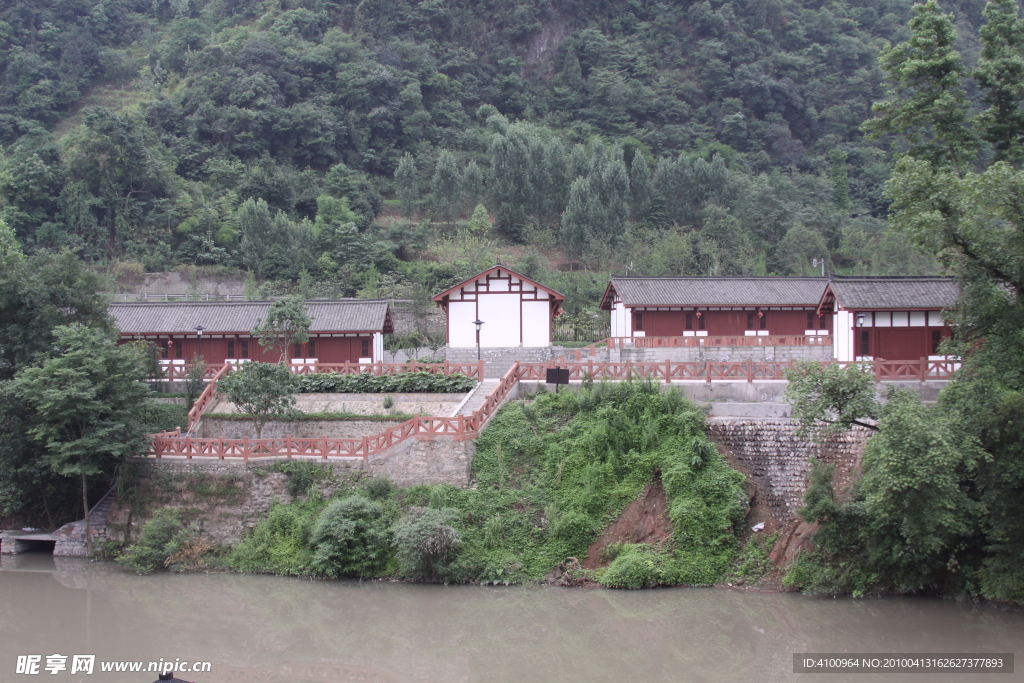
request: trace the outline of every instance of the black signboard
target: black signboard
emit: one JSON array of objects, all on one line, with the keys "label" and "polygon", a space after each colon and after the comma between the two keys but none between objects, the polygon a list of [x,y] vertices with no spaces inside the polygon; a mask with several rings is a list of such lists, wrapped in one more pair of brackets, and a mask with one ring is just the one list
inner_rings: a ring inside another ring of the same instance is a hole
[{"label": "black signboard", "polygon": [[568,384],[570,372],[568,368],[564,369],[559,368],[550,368],[546,370],[546,383],[558,385],[563,384]]}]

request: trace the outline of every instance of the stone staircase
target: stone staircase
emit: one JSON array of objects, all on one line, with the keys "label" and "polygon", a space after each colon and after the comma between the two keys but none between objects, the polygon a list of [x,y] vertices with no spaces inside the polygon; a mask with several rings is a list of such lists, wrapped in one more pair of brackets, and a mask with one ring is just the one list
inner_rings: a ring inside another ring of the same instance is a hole
[{"label": "stone staircase", "polygon": [[500,379],[484,379],[486,380],[478,384],[469,397],[456,414],[458,416],[468,416],[480,408],[486,399],[500,383]]},{"label": "stone staircase", "polygon": [[[55,556],[68,556],[83,557],[88,555],[85,533],[85,520],[83,519],[65,525],[53,532]],[[98,540],[106,539],[106,528],[107,520],[115,498],[115,489],[113,486],[93,507],[89,512],[89,525],[94,547]]]}]

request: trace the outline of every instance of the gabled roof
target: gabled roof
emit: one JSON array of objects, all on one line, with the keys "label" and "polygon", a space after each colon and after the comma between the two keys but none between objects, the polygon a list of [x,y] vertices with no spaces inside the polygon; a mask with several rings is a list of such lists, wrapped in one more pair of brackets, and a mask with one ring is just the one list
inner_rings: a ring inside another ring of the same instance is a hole
[{"label": "gabled roof", "polygon": [[[265,319],[272,301],[246,301],[242,302],[130,302],[110,304],[110,312],[122,334],[195,334],[195,327],[202,326],[204,334],[235,333],[249,333],[261,319]],[[311,333],[379,331],[387,333],[393,332],[388,300],[312,300],[305,302],[307,314],[312,318]]]},{"label": "gabled roof", "polygon": [[565,300],[565,295],[541,284],[540,283],[513,270],[504,265],[498,264],[466,279],[455,285],[432,297],[433,301],[440,303],[448,297],[453,292],[461,288],[467,284],[485,278],[492,273],[499,271],[505,272],[550,294],[553,301],[561,302]]},{"label": "gabled roof", "polygon": [[834,276],[822,296],[819,308],[828,307],[835,300],[841,308],[849,310],[881,310],[890,309],[931,310],[947,308],[954,304],[959,294],[957,283],[953,278],[936,276],[904,276],[856,277]]},{"label": "gabled roof", "polygon": [[612,276],[601,303],[602,310],[610,310],[616,293],[627,307],[656,306],[816,306],[819,302],[828,280],[822,277],[677,277]]}]

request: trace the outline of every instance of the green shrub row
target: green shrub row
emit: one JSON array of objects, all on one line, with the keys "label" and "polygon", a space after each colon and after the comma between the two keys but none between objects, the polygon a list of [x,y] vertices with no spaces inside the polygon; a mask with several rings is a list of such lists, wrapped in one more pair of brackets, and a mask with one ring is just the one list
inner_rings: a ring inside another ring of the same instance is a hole
[{"label": "green shrub row", "polygon": [[476,384],[475,380],[462,374],[442,375],[421,371],[382,376],[378,376],[367,373],[355,374],[321,373],[300,376],[300,393],[463,393],[472,389]]}]

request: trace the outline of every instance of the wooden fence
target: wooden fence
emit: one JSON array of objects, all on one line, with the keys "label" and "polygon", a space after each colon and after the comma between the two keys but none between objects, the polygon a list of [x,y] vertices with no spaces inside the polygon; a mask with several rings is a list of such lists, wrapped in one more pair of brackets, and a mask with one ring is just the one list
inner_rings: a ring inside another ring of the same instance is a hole
[{"label": "wooden fence", "polygon": [[[545,381],[547,369],[558,366],[568,368],[571,380],[602,379],[618,380],[649,379],[658,381],[721,382],[783,381],[785,371],[794,367],[794,362],[757,362],[749,360],[737,362],[629,362],[607,363],[590,361],[578,363],[514,363],[478,409],[468,416],[444,417],[417,416],[375,435],[352,439],[312,438],[237,439],[197,438],[179,431],[155,434],[148,454],[160,458],[164,456],[209,457],[221,459],[276,457],[327,458],[360,458],[365,461],[407,439],[449,436],[459,439],[475,439],[521,380]],[[956,361],[934,361],[922,358],[917,361],[881,361],[873,363],[838,363],[844,366],[852,364],[872,368],[877,381],[912,381],[949,380],[961,364]],[[215,396],[216,384],[214,380],[189,413],[190,428],[202,413]],[[215,379],[219,379],[229,369],[224,367]]]},{"label": "wooden fence", "polygon": [[[393,375],[411,372],[425,372],[444,375],[461,374],[482,382],[484,378],[484,362],[478,361],[459,363],[446,361],[442,363],[419,363],[413,361],[406,363],[391,364],[382,362],[370,363],[319,363],[289,364],[292,373],[301,375],[336,372],[340,374],[370,374],[378,376]],[[186,379],[188,365],[163,365],[166,380],[181,381]],[[203,375],[204,381],[214,381],[226,364],[207,364]]]},{"label": "wooden fence", "polygon": [[764,336],[742,335],[710,335],[708,336],[659,337],[612,337],[605,340],[610,348],[622,348],[707,347],[792,346],[830,345],[834,342],[830,335],[768,335]]}]

